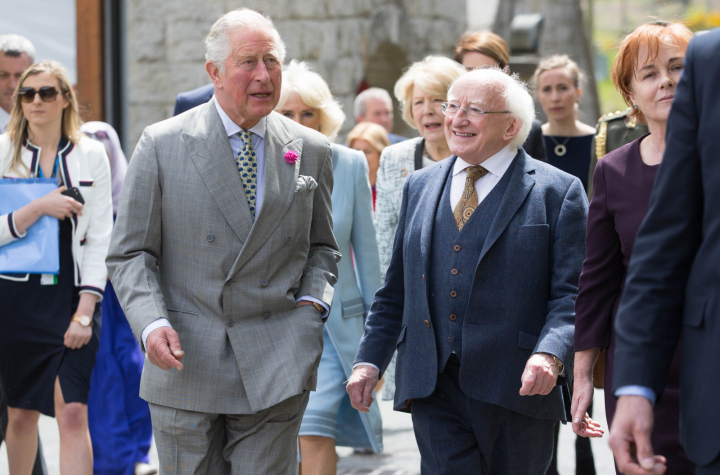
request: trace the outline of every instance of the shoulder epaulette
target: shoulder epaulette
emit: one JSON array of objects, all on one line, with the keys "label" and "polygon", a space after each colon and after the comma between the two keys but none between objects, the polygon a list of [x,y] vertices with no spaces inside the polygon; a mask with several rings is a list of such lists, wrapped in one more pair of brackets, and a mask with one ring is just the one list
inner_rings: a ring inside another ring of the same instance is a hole
[{"label": "shoulder epaulette", "polygon": [[624,111],[611,112],[604,115],[598,120],[599,123],[606,122],[619,119],[623,119],[628,116],[631,110],[629,108]]}]

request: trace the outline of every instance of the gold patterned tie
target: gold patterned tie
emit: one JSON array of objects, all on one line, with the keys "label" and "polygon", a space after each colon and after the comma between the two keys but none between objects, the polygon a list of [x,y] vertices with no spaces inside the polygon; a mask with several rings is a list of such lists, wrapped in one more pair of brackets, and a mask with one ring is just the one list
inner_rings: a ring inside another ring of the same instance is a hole
[{"label": "gold patterned tie", "polygon": [[257,161],[257,157],[252,145],[250,131],[241,130],[238,134],[245,144],[236,157],[236,164],[238,168],[246,195],[251,214],[255,219],[256,209]]},{"label": "gold patterned tie", "polygon": [[475,182],[487,174],[488,170],[479,165],[475,165],[467,168],[467,175],[464,189],[460,200],[457,204],[454,210],[454,215],[459,232],[468,221],[478,205],[478,198],[475,187]]}]

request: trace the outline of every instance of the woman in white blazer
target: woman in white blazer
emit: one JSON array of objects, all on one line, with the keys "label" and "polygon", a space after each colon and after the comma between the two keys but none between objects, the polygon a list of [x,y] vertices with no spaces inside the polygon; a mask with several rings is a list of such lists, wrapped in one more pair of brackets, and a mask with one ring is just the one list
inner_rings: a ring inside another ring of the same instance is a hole
[{"label": "woman in white blazer", "polygon": [[[100,305],[107,277],[104,261],[108,250],[112,225],[110,166],[104,147],[81,133],[77,102],[64,69],[59,63],[49,61],[35,64],[24,73],[16,91],[7,134],[0,136],[0,168],[3,178],[45,177],[58,179],[58,189],[0,217],[0,247],[26,237],[28,229],[41,217],[47,215],[60,220],[59,256],[61,269],[57,275],[24,274],[0,275],[0,376],[8,398],[9,420],[6,437],[10,474],[31,473],[37,441],[37,422],[40,414],[57,417],[60,436],[60,469],[62,474],[92,474],[93,463],[87,416],[87,402],[90,379],[99,342]],[[78,189],[84,204],[61,192],[74,188]]]}]

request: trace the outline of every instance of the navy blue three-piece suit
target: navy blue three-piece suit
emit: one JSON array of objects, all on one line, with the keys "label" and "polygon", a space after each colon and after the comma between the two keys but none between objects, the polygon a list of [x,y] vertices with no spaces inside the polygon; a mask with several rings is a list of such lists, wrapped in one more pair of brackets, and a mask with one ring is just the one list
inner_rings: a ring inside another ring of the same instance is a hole
[{"label": "navy blue three-piece suit", "polygon": [[479,205],[461,231],[457,229],[449,197],[455,156],[412,174],[405,185],[393,253],[383,289],[377,291],[355,361],[376,364],[383,372],[397,347],[395,410],[410,410],[422,458],[423,474],[485,473],[502,474],[544,474],[551,461],[555,420],[565,421],[570,400],[565,378],[560,377],[556,387],[546,396],[520,396],[521,377],[530,355],[541,352],[553,355],[566,364],[566,375],[572,375],[575,296],[585,253],[587,202],[580,180],[528,156],[521,147],[503,177]]}]

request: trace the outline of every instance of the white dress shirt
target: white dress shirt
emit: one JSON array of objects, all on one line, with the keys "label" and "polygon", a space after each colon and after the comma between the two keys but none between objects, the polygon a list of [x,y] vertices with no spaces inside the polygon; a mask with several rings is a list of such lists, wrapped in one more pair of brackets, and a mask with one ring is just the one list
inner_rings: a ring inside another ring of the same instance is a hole
[{"label": "white dress shirt", "polygon": [[[256,219],[260,215],[263,201],[264,185],[265,136],[266,128],[266,119],[264,116],[257,124],[248,130],[251,134],[251,142],[257,158],[256,208]],[[233,155],[233,160],[244,146],[244,142],[237,133],[243,129],[233,121],[215,100],[215,106],[225,129]],[[147,325],[143,331],[141,336],[144,348],[147,348],[146,342],[148,335],[154,330],[161,327],[172,327],[169,321],[164,318],[160,318]],[[302,300],[318,303],[325,309],[321,318],[326,318],[329,313],[329,307],[323,302],[311,296],[302,296],[296,300],[296,303]]]},{"label": "white dress shirt", "polygon": [[0,109],[0,134],[2,134],[6,132],[9,121],[10,116],[8,112],[6,112],[1,106]]}]

